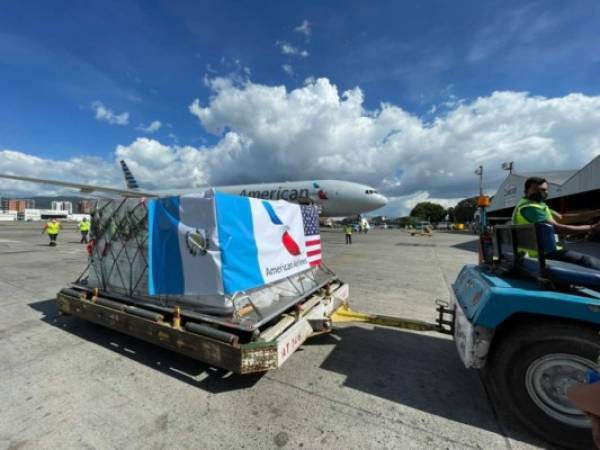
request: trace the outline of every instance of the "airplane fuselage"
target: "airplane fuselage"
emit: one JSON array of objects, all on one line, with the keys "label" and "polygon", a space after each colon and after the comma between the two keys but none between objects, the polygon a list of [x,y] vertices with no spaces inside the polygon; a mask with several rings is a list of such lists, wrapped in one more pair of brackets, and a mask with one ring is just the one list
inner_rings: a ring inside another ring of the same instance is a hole
[{"label": "airplane fuselage", "polygon": [[[315,204],[319,206],[321,215],[327,217],[341,217],[362,214],[382,207],[387,203],[387,199],[371,187],[353,182],[334,180],[316,180],[312,181],[302,181],[241,185],[219,186],[213,188],[218,191],[230,194],[270,200],[284,200],[304,204]],[[96,192],[113,195],[119,195],[127,197],[150,197],[172,195],[199,194],[206,191],[209,187],[202,188],[161,190],[156,191],[133,188],[123,189],[71,182],[59,180],[53,180],[6,174],[0,174],[0,178],[54,185],[78,190],[83,193],[90,194]]]},{"label": "airplane fuselage", "polygon": [[[360,214],[372,211],[383,206],[387,203],[387,199],[371,187],[357,183],[335,180],[315,180],[313,181],[301,181],[274,183],[265,183],[245,185],[217,186],[213,189],[224,193],[270,200],[284,200],[297,203],[314,204],[319,205],[321,212],[321,216],[330,217],[340,217]],[[200,189],[178,190],[178,194],[198,192]]]}]

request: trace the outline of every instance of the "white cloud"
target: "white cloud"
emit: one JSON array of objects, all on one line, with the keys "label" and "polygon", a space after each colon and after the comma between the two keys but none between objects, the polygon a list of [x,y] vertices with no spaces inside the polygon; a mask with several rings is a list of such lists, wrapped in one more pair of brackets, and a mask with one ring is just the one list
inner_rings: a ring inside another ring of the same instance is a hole
[{"label": "white cloud", "polygon": [[111,124],[122,125],[128,125],[129,121],[129,113],[125,112],[120,114],[116,114],[111,110],[105,106],[102,102],[98,101],[94,101],[92,104],[92,108],[95,113],[95,118],[100,121],[104,121]]},{"label": "white cloud", "polygon": [[136,129],[144,132],[147,133],[151,134],[157,131],[162,127],[162,123],[160,121],[156,120],[152,122],[147,126],[142,125],[144,124],[140,124]]},{"label": "white cloud", "polygon": [[[568,20],[568,13],[560,15],[561,19],[552,16],[549,12],[541,10],[532,4],[506,10],[498,15],[485,26],[475,31],[475,38],[472,45],[467,54],[467,61],[475,62],[491,58],[498,60],[507,57],[511,58],[522,52],[537,46],[541,38],[548,37],[556,34],[556,29],[562,21]],[[554,47],[555,51],[561,49],[565,43],[561,42]],[[564,58],[556,58],[556,54],[551,56],[556,61],[564,61]],[[540,57],[535,62],[539,63]],[[572,40],[571,36],[568,40]]]},{"label": "white cloud", "polygon": [[310,23],[305,19],[300,25],[294,28],[294,31],[300,33],[304,35],[307,41],[310,39],[311,33],[312,32]]},{"label": "white cloud", "polygon": [[137,138],[134,142],[128,145],[118,145],[115,152],[115,160],[124,159],[139,183],[148,189],[155,189],[167,187],[176,188],[198,187],[208,184],[208,178],[205,172],[205,156],[201,149],[195,147],[164,144],[156,140],[147,138]]},{"label": "white cloud", "polygon": [[[78,157],[65,160],[58,160],[41,158],[20,151],[0,150],[0,173],[7,174],[21,175],[38,178],[56,179],[108,186],[118,186],[123,181],[117,161],[111,162],[100,158],[90,157]],[[0,192],[4,195],[16,195],[20,196],[35,195],[55,195],[62,194],[77,195],[77,191],[70,190],[44,185],[10,180],[0,179]]]},{"label": "white cloud", "polygon": [[499,168],[503,161],[514,160],[519,171],[579,168],[600,152],[600,140],[596,126],[600,119],[600,98],[576,94],[555,98],[537,97],[517,92],[495,92],[488,96],[459,103],[443,115],[427,122],[395,105],[384,103],[374,112],[363,108],[363,94],[359,87],[342,93],[327,79],[321,78],[290,91],[283,86],[267,86],[253,83],[237,86],[222,80],[213,83],[214,95],[205,107],[196,102],[189,109],[209,132],[218,134],[227,130],[240,138],[242,145],[230,154],[219,148],[207,153],[212,183],[220,183],[246,179],[295,179],[324,177],[354,179],[379,187],[391,195],[406,195],[425,190],[433,197],[451,198],[469,195],[477,191],[477,180],[472,171],[481,163],[486,167],[486,185],[497,186],[506,174]]},{"label": "white cloud", "polygon": [[283,64],[282,67],[283,71],[290,76],[292,76],[294,75],[294,71],[292,66],[289,64]]},{"label": "white cloud", "polygon": [[296,56],[304,58],[309,56],[309,52],[284,41],[277,41],[276,44],[281,50],[282,54],[290,56]]},{"label": "white cloud", "polygon": [[134,102],[139,103],[143,101],[142,97],[139,96],[134,94],[128,94],[127,97],[131,102]]},{"label": "white cloud", "polygon": [[[427,199],[452,205],[457,199],[477,194],[478,181],[473,172],[480,163],[485,167],[485,189],[493,191],[507,175],[500,167],[502,162],[515,161],[516,172],[580,168],[600,152],[600,137],[597,125],[600,121],[600,97],[574,94],[553,98],[540,97],[518,92],[497,92],[473,100],[461,101],[441,115],[425,120],[393,104],[383,103],[375,110],[367,110],[363,104],[363,93],[358,87],[342,93],[326,78],[308,80],[300,87],[290,90],[283,86],[270,86],[249,82],[239,84],[223,78],[208,80],[212,95],[207,102],[193,101],[188,108],[207,131],[217,136],[216,144],[201,146],[168,145],[152,139],[140,138],[129,144],[117,146],[113,161],[81,159],[62,161],[48,160],[17,152],[0,151],[0,173],[9,172],[48,178],[75,179],[122,186],[117,160],[124,158],[140,183],[146,187],[187,187],[207,184],[218,185],[249,182],[327,178],[352,180],[372,185],[392,198],[386,209],[388,215],[405,214],[415,202]],[[17,183],[0,181],[0,191],[13,189]]]}]

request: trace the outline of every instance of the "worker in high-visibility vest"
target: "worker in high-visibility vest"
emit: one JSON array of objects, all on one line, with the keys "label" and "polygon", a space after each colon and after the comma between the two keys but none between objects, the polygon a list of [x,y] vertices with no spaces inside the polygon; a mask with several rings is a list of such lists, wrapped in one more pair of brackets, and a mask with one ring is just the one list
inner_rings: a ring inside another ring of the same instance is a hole
[{"label": "worker in high-visibility vest", "polygon": [[80,243],[88,243],[88,234],[90,230],[90,223],[86,217],[84,217],[80,223],[79,225],[79,229],[81,234],[81,238]]},{"label": "worker in high-visibility vest", "polygon": [[348,224],[347,223],[344,227],[344,231],[346,244],[352,244],[352,226]]},{"label": "worker in high-visibility vest", "polygon": [[[552,225],[558,234],[580,234],[600,231],[600,222],[590,225],[565,225],[556,221],[561,218],[560,214],[553,211],[544,202],[548,195],[548,183],[544,178],[534,177],[526,179],[525,186],[525,196],[520,199],[513,212],[512,221],[515,224],[547,223]],[[546,259],[562,261],[600,270],[600,259],[592,256],[571,250],[566,249],[563,244],[557,244],[558,251],[545,254]],[[527,252],[530,257],[537,257],[537,251],[534,249],[521,249]]]},{"label": "worker in high-visibility vest", "polygon": [[50,241],[49,246],[55,246],[56,244],[57,237],[60,231],[61,226],[59,222],[54,218],[45,224],[44,228],[42,232],[46,232],[48,234]]}]

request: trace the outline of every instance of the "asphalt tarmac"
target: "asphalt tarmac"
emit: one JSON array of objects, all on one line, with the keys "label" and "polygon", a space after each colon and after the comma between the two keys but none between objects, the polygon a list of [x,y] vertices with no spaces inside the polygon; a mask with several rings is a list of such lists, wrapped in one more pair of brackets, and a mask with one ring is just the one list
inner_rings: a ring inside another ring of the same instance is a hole
[{"label": "asphalt tarmac", "polygon": [[[279,369],[260,376],[233,376],[179,355],[73,317],[58,316],[53,299],[57,291],[76,278],[85,267],[86,254],[75,227],[68,228],[59,236],[57,248],[49,247],[39,224],[0,224],[0,405],[0,448],[19,449],[91,448],[96,449],[222,448],[227,449],[299,448],[372,449],[527,449],[548,447],[507,418],[494,412],[477,373],[463,368],[450,338],[441,334],[412,332],[367,325],[343,325],[330,334],[313,338]],[[348,247],[341,232],[323,231],[325,262],[349,284],[353,309],[433,321],[436,298],[449,299],[449,286],[464,263],[476,263],[476,243],[473,235],[437,233],[432,237],[412,237],[398,230],[372,230],[367,236],[354,234],[354,243]]]}]

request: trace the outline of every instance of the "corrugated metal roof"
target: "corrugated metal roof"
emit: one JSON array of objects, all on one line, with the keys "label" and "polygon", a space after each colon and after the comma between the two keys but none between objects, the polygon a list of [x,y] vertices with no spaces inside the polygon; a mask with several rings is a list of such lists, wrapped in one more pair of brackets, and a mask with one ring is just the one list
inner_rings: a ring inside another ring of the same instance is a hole
[{"label": "corrugated metal roof", "polygon": [[572,195],[577,193],[600,189],[600,155],[598,155],[589,163],[580,170],[576,172],[576,174],[565,182],[561,187],[561,195],[567,196],[568,195]]},{"label": "corrugated metal roof", "polygon": [[530,177],[538,177],[545,178],[550,183],[549,196],[550,199],[575,194],[579,192],[600,189],[600,154],[580,170],[571,170],[549,171],[515,173],[509,174],[500,186],[493,198],[490,206],[488,210],[490,212],[514,207],[516,203],[522,194],[523,185],[526,179]]},{"label": "corrugated metal roof", "polygon": [[555,184],[561,185],[579,171],[577,170],[563,170],[559,171],[534,172],[518,173],[513,174],[519,176],[525,179],[531,177],[540,177],[545,179],[549,182]]}]

